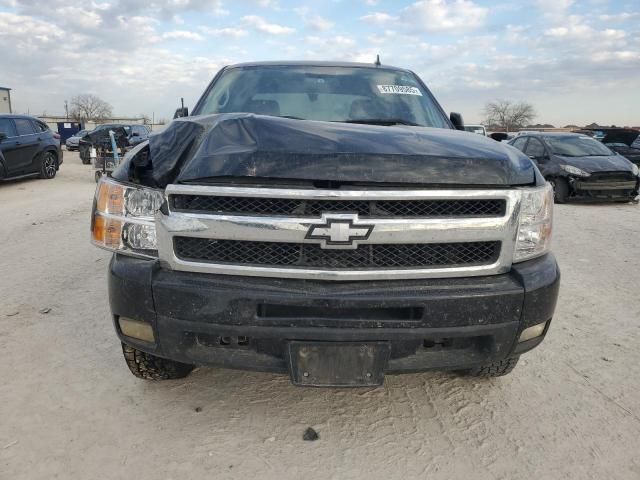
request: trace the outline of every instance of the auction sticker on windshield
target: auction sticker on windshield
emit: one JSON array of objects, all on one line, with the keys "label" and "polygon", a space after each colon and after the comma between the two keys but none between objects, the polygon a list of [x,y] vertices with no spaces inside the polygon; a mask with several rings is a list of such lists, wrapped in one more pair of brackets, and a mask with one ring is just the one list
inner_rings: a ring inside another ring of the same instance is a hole
[{"label": "auction sticker on windshield", "polygon": [[378,88],[381,94],[394,94],[413,95],[422,96],[422,94],[418,88],[412,86],[394,85],[377,85]]}]

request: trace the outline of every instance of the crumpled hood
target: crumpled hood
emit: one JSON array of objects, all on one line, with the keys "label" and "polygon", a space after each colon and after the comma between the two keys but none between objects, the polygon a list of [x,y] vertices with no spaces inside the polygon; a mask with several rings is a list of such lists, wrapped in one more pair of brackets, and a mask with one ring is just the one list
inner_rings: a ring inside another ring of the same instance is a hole
[{"label": "crumpled hood", "polygon": [[625,158],[619,155],[605,156],[565,157],[567,156],[554,155],[562,164],[574,166],[583,170],[588,173],[605,172],[617,171],[632,172],[632,163]]},{"label": "crumpled hood", "polygon": [[[192,182],[219,177],[245,177],[305,180],[324,180],[344,182],[371,182],[452,185],[493,185],[500,186],[533,184],[536,180],[536,170],[531,160],[515,148],[476,134],[454,130],[404,126],[380,126],[290,119],[242,113],[211,115],[176,119],[163,131],[150,137],[148,145],[149,163],[147,167],[155,185],[163,187],[170,183]],[[133,153],[142,151],[147,144],[141,144]]]}]

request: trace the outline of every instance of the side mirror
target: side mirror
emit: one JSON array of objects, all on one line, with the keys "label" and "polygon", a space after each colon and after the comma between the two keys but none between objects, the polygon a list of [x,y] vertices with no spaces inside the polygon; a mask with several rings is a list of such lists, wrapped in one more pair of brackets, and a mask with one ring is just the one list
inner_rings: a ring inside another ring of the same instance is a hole
[{"label": "side mirror", "polygon": [[135,133],[132,133],[132,137],[138,137],[141,135],[137,132],[133,132]]},{"label": "side mirror", "polygon": [[451,122],[457,130],[464,130],[464,123],[462,115],[459,113],[451,112],[450,115],[450,120]]},{"label": "side mirror", "polygon": [[0,132],[0,142],[1,142],[5,139],[7,138],[7,134],[4,132]]},{"label": "side mirror", "polygon": [[182,107],[177,109],[176,109],[175,113],[173,117],[174,119],[179,118],[190,116],[189,115],[188,107]]}]

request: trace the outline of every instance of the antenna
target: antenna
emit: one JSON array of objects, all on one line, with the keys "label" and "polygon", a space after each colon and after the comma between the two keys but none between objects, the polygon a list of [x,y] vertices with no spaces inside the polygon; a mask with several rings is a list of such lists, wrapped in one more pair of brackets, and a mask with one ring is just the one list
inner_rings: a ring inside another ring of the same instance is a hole
[{"label": "antenna", "polygon": [[377,66],[381,66],[380,57],[379,53],[376,58],[375,65]]}]

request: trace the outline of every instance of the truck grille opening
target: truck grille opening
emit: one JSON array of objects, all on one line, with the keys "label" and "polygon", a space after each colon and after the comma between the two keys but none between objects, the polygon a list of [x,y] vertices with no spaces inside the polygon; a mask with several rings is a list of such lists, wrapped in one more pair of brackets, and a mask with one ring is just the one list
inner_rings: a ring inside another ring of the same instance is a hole
[{"label": "truck grille opening", "polygon": [[441,200],[328,200],[249,197],[194,195],[176,195],[169,196],[172,210],[182,212],[193,212],[209,214],[289,216],[319,216],[323,213],[357,213],[362,217],[417,217],[421,218],[440,217],[499,217],[504,215],[506,210],[506,201],[501,199],[463,199]]},{"label": "truck grille opening", "polygon": [[311,244],[222,240],[188,237],[174,237],[174,250],[177,257],[185,261],[254,266],[280,267],[321,268],[336,270],[357,269],[449,267],[491,264],[498,259],[501,245],[499,241],[421,244],[381,244],[361,245],[355,250],[340,250],[322,249],[319,245]]},{"label": "truck grille opening", "polygon": [[423,319],[424,307],[341,307],[311,306],[265,304],[259,304],[257,307],[257,318],[262,319],[293,319],[297,320],[306,319],[349,320],[397,321],[414,321]]}]

